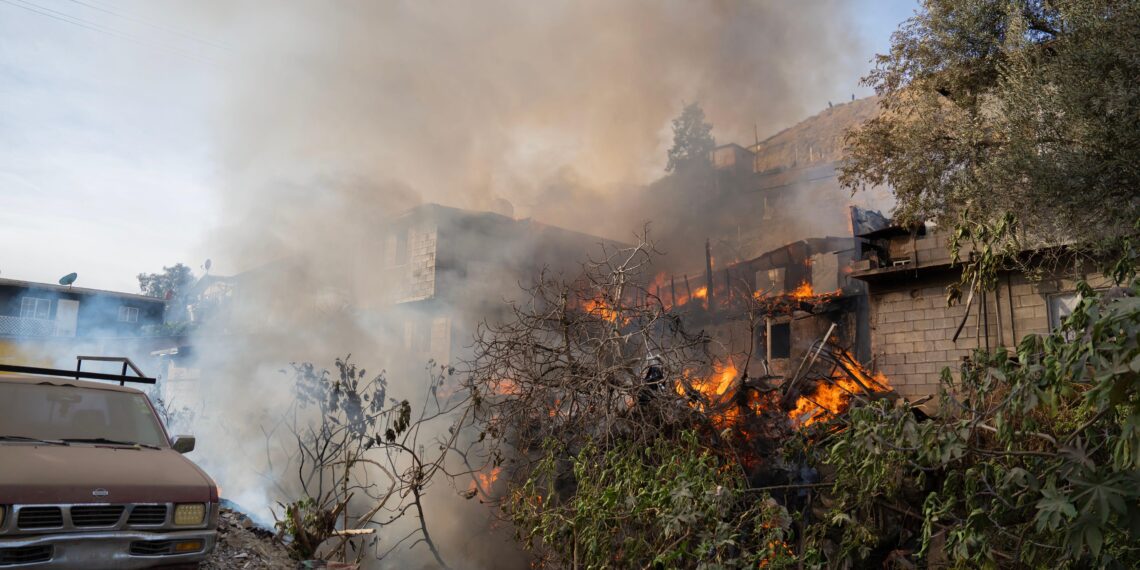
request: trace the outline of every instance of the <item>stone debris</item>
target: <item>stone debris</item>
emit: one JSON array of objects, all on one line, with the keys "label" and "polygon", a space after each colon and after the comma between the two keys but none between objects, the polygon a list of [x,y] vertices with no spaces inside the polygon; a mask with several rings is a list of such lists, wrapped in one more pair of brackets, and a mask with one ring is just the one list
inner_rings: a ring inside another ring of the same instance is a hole
[{"label": "stone debris", "polygon": [[218,544],[214,551],[201,567],[205,570],[246,570],[289,569],[298,568],[298,562],[290,559],[286,547],[278,541],[272,531],[259,527],[247,516],[240,512],[223,507],[220,512],[218,528]]}]

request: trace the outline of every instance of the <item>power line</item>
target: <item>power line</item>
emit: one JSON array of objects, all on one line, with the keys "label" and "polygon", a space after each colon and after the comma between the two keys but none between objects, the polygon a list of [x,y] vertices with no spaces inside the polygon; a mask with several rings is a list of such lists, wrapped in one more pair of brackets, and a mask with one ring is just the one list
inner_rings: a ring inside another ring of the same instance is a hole
[{"label": "power line", "polygon": [[160,30],[174,34],[210,47],[226,50],[227,46],[208,40],[199,37],[193,34],[166,25],[154,23],[144,19],[125,14],[94,4],[78,0],[67,0],[73,3],[95,10],[102,12],[130,21],[142,24]]},{"label": "power line", "polygon": [[47,17],[93,31],[102,33],[141,45],[167,51],[179,55],[210,63],[218,63],[214,59],[198,54],[188,52],[169,46],[151,42],[113,28],[109,28],[71,15],[23,0],[0,0],[2,2]]}]

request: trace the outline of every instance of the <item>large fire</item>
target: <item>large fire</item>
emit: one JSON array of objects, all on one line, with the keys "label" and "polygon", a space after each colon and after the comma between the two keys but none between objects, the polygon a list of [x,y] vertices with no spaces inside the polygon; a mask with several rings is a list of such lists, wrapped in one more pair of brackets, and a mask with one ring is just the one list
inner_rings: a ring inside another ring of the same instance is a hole
[{"label": "large fire", "polygon": [[663,272],[656,275],[652,282],[647,286],[647,291],[658,298],[666,309],[681,307],[695,300],[700,300],[702,305],[706,305],[708,296],[708,285],[695,286],[694,282],[684,275],[678,276],[670,275]]},{"label": "large fire", "polygon": [[888,379],[880,372],[872,373],[860,364],[846,351],[838,350],[835,371],[830,377],[819,381],[812,393],[802,395],[798,398],[794,409],[788,415],[795,426],[806,426],[829,418],[846,410],[853,395],[877,392],[886,392],[891,389]]},{"label": "large fire", "polygon": [[801,300],[809,299],[815,297],[816,295],[810,282],[805,280],[794,290],[790,294],[791,297]]},{"label": "large fire", "polygon": [[716,426],[724,428],[734,424],[739,416],[739,410],[732,406],[731,402],[735,392],[734,386],[737,382],[739,374],[735,364],[731,361],[714,364],[712,373],[704,377],[695,377],[687,371],[681,380],[676,381],[674,388],[679,396],[691,396],[690,390],[697,392],[701,398],[691,400],[689,405],[695,409],[709,414]]},{"label": "large fire", "polygon": [[692,387],[711,401],[723,395],[730,389],[737,378],[738,371],[734,364],[730,361],[724,364],[714,365],[714,373],[710,376],[704,379],[699,378],[690,381]]},{"label": "large fire", "polygon": [[771,295],[768,291],[760,290],[753,292],[753,297],[758,300],[787,298],[799,301],[822,301],[838,296],[843,292],[839,289],[833,291],[820,293],[815,291],[810,281],[805,280],[799,284],[796,288],[789,292],[779,295]]},{"label": "large fire", "polygon": [[[811,391],[801,394],[787,417],[795,427],[804,427],[843,413],[849,406],[853,396],[887,392],[891,390],[888,379],[881,373],[871,373],[844,350],[834,349],[835,359],[834,372],[830,377],[819,380]],[[689,406],[707,414],[718,428],[738,427],[745,411],[760,415],[767,408],[778,405],[775,399],[761,397],[758,392],[749,391],[748,398],[736,398],[744,388],[738,369],[731,361],[714,365],[711,374],[701,376],[685,373],[682,379],[675,382],[674,389],[679,396],[691,397],[694,390],[701,398],[690,398]]]}]

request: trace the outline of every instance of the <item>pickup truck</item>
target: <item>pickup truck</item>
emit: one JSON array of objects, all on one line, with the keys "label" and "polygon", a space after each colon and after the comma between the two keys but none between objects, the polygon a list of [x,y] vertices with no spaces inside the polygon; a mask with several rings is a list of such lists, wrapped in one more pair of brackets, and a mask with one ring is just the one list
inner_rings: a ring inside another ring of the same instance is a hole
[{"label": "pickup truck", "polygon": [[194,448],[194,439],[185,435],[170,439],[146,393],[130,387],[68,378],[63,375],[91,378],[110,375],[0,365],[0,371],[33,371],[29,374],[0,375],[0,570],[12,568],[197,568],[215,546],[219,504],[218,487],[206,473],[182,455]]}]

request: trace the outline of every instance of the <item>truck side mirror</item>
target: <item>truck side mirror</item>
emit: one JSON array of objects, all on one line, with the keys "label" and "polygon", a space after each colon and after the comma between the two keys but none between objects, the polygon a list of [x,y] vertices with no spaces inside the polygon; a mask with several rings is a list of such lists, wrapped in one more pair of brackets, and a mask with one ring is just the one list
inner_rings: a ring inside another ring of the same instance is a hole
[{"label": "truck side mirror", "polygon": [[173,449],[179,453],[183,454],[188,453],[194,450],[196,441],[195,436],[185,435],[179,435],[174,437],[171,443]]}]

